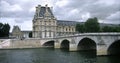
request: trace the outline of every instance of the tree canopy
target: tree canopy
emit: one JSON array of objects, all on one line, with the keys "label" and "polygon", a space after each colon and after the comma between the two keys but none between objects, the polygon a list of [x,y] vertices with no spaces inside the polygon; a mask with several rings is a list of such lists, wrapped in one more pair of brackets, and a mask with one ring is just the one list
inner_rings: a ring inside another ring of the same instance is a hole
[{"label": "tree canopy", "polygon": [[90,18],[83,24],[76,24],[76,31],[80,33],[89,32],[120,32],[120,25],[118,26],[106,26],[102,27],[104,26],[100,27],[100,23],[99,25],[98,20],[95,16],[94,18]]},{"label": "tree canopy", "polygon": [[120,32],[120,26],[113,27],[109,26],[105,26],[102,28],[102,32]]},{"label": "tree canopy", "polygon": [[0,37],[8,37],[9,36],[10,26],[11,25],[7,24],[0,23]]},{"label": "tree canopy", "polygon": [[95,17],[96,18],[90,18],[86,21],[84,25],[85,25],[85,28],[86,32],[99,32],[100,31],[100,27],[98,21],[99,20]]},{"label": "tree canopy", "polygon": [[86,32],[85,31],[85,27],[84,24],[76,24],[76,31],[82,33]]}]

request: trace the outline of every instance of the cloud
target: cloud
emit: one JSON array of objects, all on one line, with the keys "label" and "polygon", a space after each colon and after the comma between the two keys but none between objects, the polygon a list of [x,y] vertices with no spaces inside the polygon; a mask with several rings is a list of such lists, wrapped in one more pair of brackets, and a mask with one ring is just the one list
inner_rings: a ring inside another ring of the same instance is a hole
[{"label": "cloud", "polygon": [[[106,18],[112,14],[114,14],[116,12],[120,11],[120,4],[118,0],[79,0],[73,1],[75,0],[69,0],[70,1],[65,4],[62,5],[64,6],[59,5],[56,5],[54,9],[54,12],[58,18],[59,19],[60,18],[68,20],[70,19],[71,21],[71,19],[83,21],[89,18],[90,17],[96,17],[100,20],[106,20]],[[79,11],[71,12],[71,11],[75,10],[76,9]],[[64,3],[64,1],[60,1],[62,0],[56,2],[61,2],[59,3],[63,2]],[[68,0],[64,0],[67,1],[68,1]],[[63,11],[60,11],[61,10]]]},{"label": "cloud", "polygon": [[[43,3],[42,2],[46,1],[44,0],[40,1],[42,0],[11,0],[13,1],[7,0],[0,0],[0,10],[1,8],[0,13],[0,22],[7,23],[9,23],[11,27],[11,28],[10,32],[15,24],[16,25],[20,26],[22,30],[32,30],[32,21],[34,14],[35,10],[35,6],[37,6],[39,4],[44,5],[42,4],[46,5]],[[51,3],[51,1],[49,2],[45,2],[47,3]]]},{"label": "cloud", "polygon": [[116,12],[112,14],[106,18],[106,21],[109,22],[117,24],[120,24],[120,11],[119,11],[117,12]]},{"label": "cloud", "polygon": [[114,12],[116,13],[112,14],[105,19],[112,20],[120,20],[120,11],[117,11],[119,12]]},{"label": "cloud", "polygon": [[17,4],[11,5],[7,2],[5,1],[1,1],[1,5],[2,9],[1,7],[2,10],[1,11],[9,12],[22,11],[23,9],[18,5]]},{"label": "cloud", "polygon": [[99,20],[99,22],[109,23],[120,24],[120,1],[118,0],[74,0],[76,1],[72,0],[11,0],[13,1],[9,0],[0,0],[0,22],[6,22],[10,23],[11,26],[16,25],[22,26],[20,27],[25,30],[25,29],[27,30],[28,29],[32,30],[32,20],[35,13],[35,7],[39,4],[43,6],[45,6],[45,4],[48,4],[48,6],[53,7],[53,13],[57,19],[66,20],[79,21],[83,21],[85,22],[88,18],[93,17],[97,17]]},{"label": "cloud", "polygon": [[59,7],[63,7],[67,5],[69,2],[68,0],[59,0],[61,1],[57,1],[56,0],[55,5]]},{"label": "cloud", "polygon": [[16,16],[16,14],[20,12],[20,13],[23,12],[23,9],[21,8],[22,7],[17,4],[11,5],[7,2],[5,1],[1,1],[0,4],[1,4],[0,9],[1,9],[0,13],[1,13],[0,17],[9,17]]},{"label": "cloud", "polygon": [[24,19],[20,18],[0,18],[0,22],[5,23],[9,23],[10,27],[11,27],[10,32],[12,31],[13,27],[13,26],[18,25],[21,29],[22,30],[32,30],[32,21],[31,20],[33,19],[29,18]]},{"label": "cloud", "polygon": [[[38,4],[45,5],[45,3],[47,3],[52,6],[51,2],[52,0],[47,1],[45,0],[11,0],[13,1],[7,0],[1,0],[0,3],[1,7],[0,5],[0,9],[2,9],[0,12],[1,13],[0,17],[24,17],[22,18],[27,17],[31,17],[32,19],[35,9],[35,8]],[[44,2],[44,3],[43,4],[43,2]],[[33,8],[34,8],[34,9],[33,10]]]}]

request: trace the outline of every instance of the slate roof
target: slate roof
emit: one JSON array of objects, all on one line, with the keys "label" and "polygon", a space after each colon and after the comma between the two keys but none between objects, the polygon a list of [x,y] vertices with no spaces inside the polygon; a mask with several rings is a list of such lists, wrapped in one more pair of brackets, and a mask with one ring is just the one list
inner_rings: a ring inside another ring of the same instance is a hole
[{"label": "slate roof", "polygon": [[25,30],[21,32],[25,33],[29,33],[33,31],[27,31],[29,30],[25,31]]},{"label": "slate roof", "polygon": [[[85,22],[72,21],[62,20],[57,20],[57,25],[60,26],[58,25],[63,26],[75,26],[77,24],[84,24]],[[113,27],[120,26],[119,24],[109,24],[103,23],[99,23],[100,25],[100,27],[109,26]]]},{"label": "slate roof", "polygon": [[61,20],[57,20],[57,25],[64,26],[75,26],[77,22],[75,21],[69,21]]},{"label": "slate roof", "polygon": [[14,26],[12,32],[17,31],[21,31],[19,27],[20,26]]},{"label": "slate roof", "polygon": [[[46,7],[42,7],[40,9],[39,15],[40,17],[44,17],[44,15],[46,12]],[[47,7],[48,8],[48,12],[49,12],[51,16],[54,16],[50,8],[51,7]]]},{"label": "slate roof", "polygon": [[119,27],[119,24],[112,24],[104,23],[100,23],[101,28],[102,27],[106,26],[115,27]]}]

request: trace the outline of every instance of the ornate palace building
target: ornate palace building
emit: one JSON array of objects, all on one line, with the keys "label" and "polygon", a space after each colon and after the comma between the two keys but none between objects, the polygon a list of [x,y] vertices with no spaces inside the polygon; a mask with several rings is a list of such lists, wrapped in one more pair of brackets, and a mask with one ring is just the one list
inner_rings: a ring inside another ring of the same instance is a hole
[{"label": "ornate palace building", "polygon": [[[12,37],[21,38],[21,37],[28,38],[29,38],[29,35],[31,31],[32,33],[32,37],[35,38],[51,38],[59,36],[74,34],[76,33],[75,28],[76,24],[79,23],[79,24],[83,24],[84,22],[69,21],[61,20],[57,20],[57,18],[55,18],[54,14],[52,12],[51,7],[46,6],[48,5],[44,6],[39,5],[36,7],[36,11],[34,17],[32,21],[33,25],[33,30],[29,31],[21,31],[19,27],[18,26],[14,26],[13,30],[11,34]],[[109,24],[100,23],[101,28],[103,26],[115,26],[117,25]]]},{"label": "ornate palace building", "polygon": [[57,20],[53,14],[51,8],[46,5],[47,6],[43,6],[39,5],[36,7],[36,11],[32,22],[33,22],[33,37],[36,38],[47,38],[54,37],[62,35],[74,34],[75,32],[75,28],[76,22],[72,21]]}]

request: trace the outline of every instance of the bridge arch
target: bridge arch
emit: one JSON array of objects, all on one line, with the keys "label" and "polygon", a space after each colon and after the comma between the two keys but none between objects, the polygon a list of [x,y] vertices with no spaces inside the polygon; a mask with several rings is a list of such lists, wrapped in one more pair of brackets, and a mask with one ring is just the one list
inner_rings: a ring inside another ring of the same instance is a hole
[{"label": "bridge arch", "polygon": [[96,42],[93,40],[89,38],[85,37],[86,38],[81,39],[78,44],[77,47],[78,52],[79,51],[84,50],[96,50]]},{"label": "bridge arch", "polygon": [[65,39],[63,40],[62,41],[60,47],[60,48],[65,49],[69,49],[69,47],[70,41],[66,39]]},{"label": "bridge arch", "polygon": [[56,41],[52,40],[50,41],[48,41],[43,44],[44,47],[54,47],[54,42]]},{"label": "bridge arch", "polygon": [[120,47],[120,40],[117,40],[115,41],[108,47],[107,52],[108,55],[120,55],[120,49],[119,51]]}]

